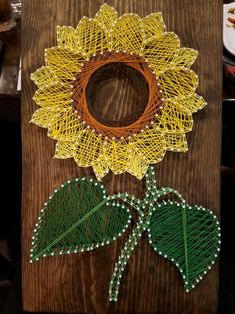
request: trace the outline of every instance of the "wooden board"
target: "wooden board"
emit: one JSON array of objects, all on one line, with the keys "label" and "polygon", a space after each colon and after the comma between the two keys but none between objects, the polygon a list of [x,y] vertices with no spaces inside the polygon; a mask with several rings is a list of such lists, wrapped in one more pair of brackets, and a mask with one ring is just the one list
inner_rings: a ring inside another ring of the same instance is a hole
[{"label": "wooden board", "polygon": [[[25,311],[46,311],[66,313],[174,313],[193,313],[197,314],[217,313],[218,266],[214,267],[200,284],[189,295],[184,292],[183,283],[177,270],[173,265],[155,254],[147,242],[146,235],[142,238],[131,257],[122,281],[119,301],[115,303],[108,303],[108,286],[112,271],[126,236],[111,245],[93,252],[48,258],[32,264],[28,263],[32,231],[37,215],[43,204],[54,189],[67,179],[87,175],[93,176],[92,170],[78,168],[73,160],[61,160],[53,159],[55,142],[46,136],[46,130],[28,123],[37,106],[31,100],[36,89],[29,77],[31,72],[44,64],[44,48],[55,45],[55,28],[57,24],[75,26],[83,15],[93,17],[102,1],[88,0],[23,0],[22,33],[22,59],[23,63],[22,110],[23,189],[22,193],[22,273],[23,307]],[[194,116],[195,121],[193,131],[187,135],[189,146],[189,153],[167,153],[163,162],[156,166],[157,182],[159,186],[171,186],[181,192],[189,203],[196,203],[214,209],[219,215],[220,185],[221,102],[222,18],[222,1],[206,0],[191,1],[187,0],[129,0],[123,1],[111,0],[106,2],[112,5],[121,13],[132,12],[144,16],[156,11],[162,11],[168,30],[176,32],[181,39],[182,46],[193,47],[201,52],[193,69],[199,74],[200,83],[198,91],[208,102],[208,107]],[[103,181],[109,192],[127,191],[139,196],[144,194],[144,182],[140,182],[128,174],[116,176],[108,174]]]}]

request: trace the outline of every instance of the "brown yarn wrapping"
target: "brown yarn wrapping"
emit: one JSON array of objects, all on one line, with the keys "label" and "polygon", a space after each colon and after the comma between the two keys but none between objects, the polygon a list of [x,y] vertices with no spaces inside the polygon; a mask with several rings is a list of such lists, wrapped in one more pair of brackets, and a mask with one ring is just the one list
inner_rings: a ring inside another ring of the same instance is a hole
[{"label": "brown yarn wrapping", "polygon": [[[154,121],[161,110],[161,106],[162,102],[160,96],[160,91],[156,77],[152,72],[142,57],[125,53],[107,52],[106,53],[97,55],[90,58],[89,61],[86,61],[81,69],[81,72],[74,82],[73,87],[73,93],[72,97],[74,110],[78,116],[83,122],[85,124],[95,132],[100,135],[101,135],[107,139],[118,138],[127,138],[131,136],[134,136],[150,125]],[[95,72],[108,65],[111,65],[115,67],[115,63],[120,64],[121,63],[136,70],[143,76],[147,83],[148,87],[148,99],[146,99],[146,105],[143,111],[142,104],[136,111],[136,112],[119,121],[114,121],[112,125],[107,122],[105,118],[96,115],[88,99],[87,94],[89,88],[89,84],[92,80]]]}]

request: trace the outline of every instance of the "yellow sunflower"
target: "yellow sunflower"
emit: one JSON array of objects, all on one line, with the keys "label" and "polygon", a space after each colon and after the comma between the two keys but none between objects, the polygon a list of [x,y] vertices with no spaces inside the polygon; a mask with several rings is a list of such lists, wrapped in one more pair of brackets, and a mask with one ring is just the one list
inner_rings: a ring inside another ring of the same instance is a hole
[{"label": "yellow sunflower", "polygon": [[[102,179],[110,169],[116,174],[128,172],[140,179],[145,175],[149,164],[154,164],[161,161],[166,151],[187,152],[187,144],[185,133],[191,131],[193,124],[192,114],[206,105],[202,97],[195,93],[198,83],[197,75],[189,68],[197,58],[198,52],[193,49],[180,47],[180,41],[175,33],[166,31],[161,13],[154,13],[141,19],[137,14],[125,14],[119,17],[114,8],[104,4],[94,18],[83,17],[76,28],[69,26],[57,26],[57,46],[45,50],[45,59],[46,65],[34,72],[31,77],[38,87],[33,99],[41,107],[34,113],[31,122],[48,129],[48,136],[57,140],[55,158],[68,158],[73,157],[78,166],[85,167],[92,166],[98,179]],[[146,108],[136,120],[124,126],[113,125],[109,126],[97,120],[87,104],[87,87],[95,72],[104,66],[111,63],[123,63],[137,71],[145,78],[148,85],[149,93]]]}]

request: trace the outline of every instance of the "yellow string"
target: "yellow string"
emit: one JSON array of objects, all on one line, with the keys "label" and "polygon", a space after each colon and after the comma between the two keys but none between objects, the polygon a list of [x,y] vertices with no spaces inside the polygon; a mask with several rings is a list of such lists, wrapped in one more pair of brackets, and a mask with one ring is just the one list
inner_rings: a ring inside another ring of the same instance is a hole
[{"label": "yellow string", "polygon": [[[167,32],[161,13],[154,13],[142,19],[136,14],[125,14],[119,18],[114,8],[103,4],[94,19],[83,17],[76,28],[69,26],[57,26],[57,46],[45,50],[45,66],[37,70],[30,76],[39,88],[34,97],[34,101],[41,107],[34,113],[31,122],[48,129],[48,135],[57,141],[55,158],[74,158],[78,165],[84,167],[92,166],[99,180],[111,170],[115,173],[122,173],[126,171],[140,179],[144,176],[149,164],[160,162],[165,154],[166,150],[181,152],[187,151],[187,143],[185,133],[191,131],[193,124],[192,114],[206,105],[202,97],[195,94],[198,82],[197,75],[189,69],[196,59],[198,54],[194,49],[180,47],[180,41],[177,35],[171,32]],[[87,123],[78,117],[72,105],[73,84],[83,70],[84,64],[93,57],[108,52],[126,54],[141,57],[148,65],[155,76],[161,95],[161,112],[156,111],[156,117],[150,125],[130,137],[121,139],[113,138],[105,139],[102,135],[91,129]]]}]

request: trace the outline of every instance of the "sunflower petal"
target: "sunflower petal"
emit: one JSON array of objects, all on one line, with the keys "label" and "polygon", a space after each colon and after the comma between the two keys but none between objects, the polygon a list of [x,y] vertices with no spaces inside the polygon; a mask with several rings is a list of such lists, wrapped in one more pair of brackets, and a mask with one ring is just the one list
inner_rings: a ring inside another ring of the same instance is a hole
[{"label": "sunflower petal", "polygon": [[206,101],[203,98],[203,97],[196,94],[194,94],[194,95],[184,100],[175,100],[179,105],[179,106],[183,107],[184,109],[190,113],[194,113],[203,108],[207,105]]},{"label": "sunflower petal", "polygon": [[109,166],[109,157],[106,153],[107,147],[107,142],[103,142],[101,147],[99,155],[94,165],[92,166],[96,176],[99,181],[108,173],[110,169]]},{"label": "sunflower petal", "polygon": [[145,34],[146,39],[147,39],[154,36],[159,36],[166,31],[166,27],[164,23],[162,13],[160,12],[155,12],[157,13],[153,13],[147,16],[142,19],[142,23]]},{"label": "sunflower petal", "polygon": [[39,105],[44,108],[46,108],[53,111],[69,108],[71,107],[71,85],[67,83],[58,83],[51,85],[48,87],[38,89],[35,94],[33,98],[34,101]]},{"label": "sunflower petal", "polygon": [[132,144],[132,149],[133,149],[145,159],[147,163],[153,163],[160,162],[163,158],[165,154],[165,149],[166,151],[164,140],[164,135],[161,131],[159,127],[155,125],[153,125],[153,127],[146,130],[130,140],[131,146]]},{"label": "sunflower petal", "polygon": [[57,158],[62,159],[74,157],[76,150],[77,144],[74,142],[70,142],[58,141],[56,145],[56,150],[54,158]]},{"label": "sunflower petal", "polygon": [[128,172],[132,175],[136,177],[137,179],[141,180],[146,173],[149,165],[149,163],[145,161],[143,157],[140,155],[134,152],[130,155],[129,164],[127,171]]},{"label": "sunflower petal", "polygon": [[79,43],[81,50],[82,54],[87,58],[98,52],[102,51],[108,48],[105,31],[104,30],[95,19],[91,19],[86,17],[83,17],[79,23],[77,27],[77,31]]},{"label": "sunflower petal", "polygon": [[57,114],[56,117],[55,121],[51,126],[48,131],[48,136],[54,139],[61,141],[69,141],[73,142],[78,143],[79,139],[84,132],[85,128],[74,113],[73,114],[72,109],[69,108]]},{"label": "sunflower petal", "polygon": [[166,133],[165,136],[166,145],[166,149],[169,151],[181,152],[185,152],[189,149],[188,148],[186,137],[184,133],[180,134],[172,133]]},{"label": "sunflower petal", "polygon": [[30,122],[31,122],[41,127],[46,128],[50,127],[54,122],[56,118],[55,113],[56,112],[46,110],[45,108],[41,108],[37,110],[36,110],[33,115]]},{"label": "sunflower petal", "polygon": [[162,92],[162,97],[165,99],[171,100],[171,98],[184,99],[189,97],[193,95],[197,87],[198,83],[198,78],[196,74],[192,70],[185,68],[181,69],[172,69],[168,70],[162,74],[159,78],[159,82]]},{"label": "sunflower petal", "polygon": [[191,131],[193,126],[193,122],[192,115],[184,110],[184,108],[180,107],[178,103],[176,102],[164,102],[162,111],[161,112],[160,120],[160,124],[166,132],[183,132],[183,133]]},{"label": "sunflower petal", "polygon": [[159,36],[155,36],[148,39],[145,43],[144,48],[142,53],[144,57],[156,74],[160,74],[170,66],[172,61],[175,56],[176,53],[180,46],[180,42],[178,37],[175,33],[171,32],[166,32],[159,37]]},{"label": "sunflower petal", "polygon": [[114,140],[109,142],[106,145],[105,153],[106,159],[111,170],[116,174],[120,174],[128,170],[129,156],[130,152],[128,150],[128,145],[126,142],[122,142]]},{"label": "sunflower petal", "polygon": [[96,16],[96,20],[105,31],[106,32],[110,32],[110,28],[111,30],[114,23],[117,19],[118,18],[118,14],[116,10],[112,7],[106,4],[103,4],[100,9],[97,13]]},{"label": "sunflower petal", "polygon": [[78,144],[74,158],[78,166],[85,167],[92,166],[96,163],[100,153],[100,151],[102,147],[102,139],[101,139],[95,134],[90,131],[90,130],[86,129],[82,134],[77,143]]},{"label": "sunflower petal", "polygon": [[101,181],[104,176],[109,172],[109,169],[108,164],[99,158],[98,158],[95,164],[93,164],[93,171],[94,171],[96,176],[99,181]]},{"label": "sunflower petal", "polygon": [[174,66],[181,67],[188,67],[188,68],[192,66],[192,65],[196,60],[198,56],[199,52],[193,49],[184,47],[179,49],[173,61],[174,65]]},{"label": "sunflower petal", "polygon": [[125,51],[138,54],[141,52],[141,48],[143,44],[144,37],[144,33],[141,24],[141,20],[139,16],[138,15],[130,14],[126,14],[122,16],[121,16],[115,24],[112,30],[111,35],[111,50],[122,51],[126,52]]},{"label": "sunflower petal", "polygon": [[78,73],[80,68],[82,67],[83,63],[86,60],[79,54],[77,54],[66,49],[57,47],[53,47],[45,50],[45,60],[47,65],[52,69],[53,73],[53,75],[57,76],[62,79],[67,80],[73,80]]},{"label": "sunflower petal", "polygon": [[71,26],[57,26],[57,38],[58,46],[69,50],[74,53],[79,53],[80,49],[78,41],[78,38],[76,30]]},{"label": "sunflower petal", "polygon": [[34,71],[36,72],[32,73],[30,77],[39,88],[40,88],[59,82],[59,80],[52,72],[49,67],[44,66]]}]

